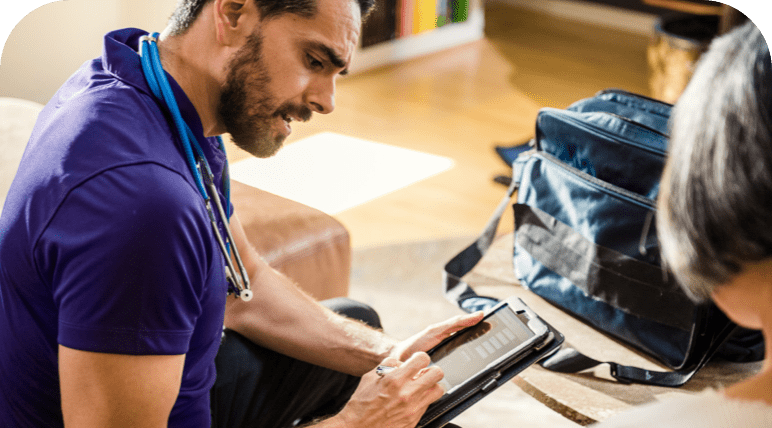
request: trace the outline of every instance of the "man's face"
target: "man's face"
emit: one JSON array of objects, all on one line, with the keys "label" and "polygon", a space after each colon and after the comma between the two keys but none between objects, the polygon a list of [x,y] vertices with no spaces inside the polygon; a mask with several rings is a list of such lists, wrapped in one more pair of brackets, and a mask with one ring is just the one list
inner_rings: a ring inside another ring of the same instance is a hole
[{"label": "man's face", "polygon": [[262,22],[248,40],[234,55],[227,66],[227,75],[222,89],[218,111],[220,119],[238,147],[258,157],[268,157],[276,153],[291,131],[290,123],[294,120],[308,121],[313,111],[328,114],[334,110],[335,79],[340,74],[345,74],[357,44],[361,24],[358,4],[351,0],[317,0],[317,14],[309,19],[288,13]]}]

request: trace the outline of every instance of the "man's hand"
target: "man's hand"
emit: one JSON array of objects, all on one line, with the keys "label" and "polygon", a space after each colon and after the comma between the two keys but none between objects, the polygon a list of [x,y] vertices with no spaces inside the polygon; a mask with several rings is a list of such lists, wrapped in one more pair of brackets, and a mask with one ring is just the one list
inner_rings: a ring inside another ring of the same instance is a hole
[{"label": "man's hand", "polygon": [[453,333],[468,327],[475,325],[481,321],[484,315],[483,311],[479,311],[471,314],[460,315],[440,323],[431,325],[417,334],[397,344],[391,351],[390,356],[404,362],[416,352],[427,352]]},{"label": "man's hand", "polygon": [[444,376],[442,370],[436,366],[428,367],[430,360],[427,354],[420,352],[413,355],[403,363],[392,357],[386,358],[381,364],[398,367],[382,377],[377,375],[374,370],[364,375],[357,389],[343,410],[334,418],[347,428],[412,428],[416,426],[429,405],[443,395],[444,391],[438,383]]},{"label": "man's hand", "polygon": [[333,426],[342,425],[346,428],[414,428],[430,404],[443,396],[444,390],[438,383],[445,375],[438,366],[429,366],[431,361],[426,352],[454,333],[465,328],[479,323],[484,315],[483,311],[471,314],[458,316],[446,321],[429,326],[421,332],[398,344],[391,351],[391,355],[380,364],[398,368],[381,377],[372,370],[363,376],[357,389],[348,403],[340,413],[326,422]]}]

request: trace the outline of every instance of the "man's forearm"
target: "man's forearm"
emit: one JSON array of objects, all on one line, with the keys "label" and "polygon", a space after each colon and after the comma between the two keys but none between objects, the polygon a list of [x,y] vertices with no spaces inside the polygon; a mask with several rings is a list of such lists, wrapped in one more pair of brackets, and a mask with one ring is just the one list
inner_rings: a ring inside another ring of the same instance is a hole
[{"label": "man's forearm", "polygon": [[300,360],[354,375],[361,375],[374,367],[389,354],[396,343],[382,333],[356,321],[343,318],[318,303],[294,284],[291,280],[269,266],[259,255],[247,239],[239,218],[235,213],[231,220],[235,242],[241,253],[252,284],[254,296],[250,303],[229,297],[226,304],[225,325],[256,343]]},{"label": "man's forearm", "polygon": [[287,278],[271,268],[267,264],[255,268],[252,278],[254,297],[250,303],[231,298],[227,302],[225,325],[254,342],[297,359],[350,374],[361,375],[370,370],[387,356],[395,345],[395,341],[378,331],[358,321],[345,318],[322,306],[301,290]]}]

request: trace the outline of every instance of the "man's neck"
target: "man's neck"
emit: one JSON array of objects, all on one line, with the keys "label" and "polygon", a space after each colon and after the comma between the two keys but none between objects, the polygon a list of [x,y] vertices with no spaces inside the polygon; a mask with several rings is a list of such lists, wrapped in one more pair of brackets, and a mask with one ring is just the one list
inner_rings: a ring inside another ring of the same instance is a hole
[{"label": "man's neck", "polygon": [[161,35],[158,42],[159,54],[164,70],[170,74],[180,86],[195,108],[202,124],[204,136],[209,137],[224,133],[217,116],[217,108],[220,92],[220,84],[212,74],[211,67],[216,64],[212,58],[207,40],[202,40],[200,32],[191,27],[187,32],[179,36],[169,36],[167,29]]}]

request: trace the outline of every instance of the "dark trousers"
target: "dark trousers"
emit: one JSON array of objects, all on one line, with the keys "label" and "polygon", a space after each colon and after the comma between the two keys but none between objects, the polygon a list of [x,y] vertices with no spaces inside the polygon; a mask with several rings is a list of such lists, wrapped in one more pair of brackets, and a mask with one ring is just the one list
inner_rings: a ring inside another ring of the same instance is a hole
[{"label": "dark trousers", "polygon": [[[227,329],[216,358],[217,378],[211,392],[212,428],[261,427],[280,428],[293,426],[297,421],[307,422],[319,417],[335,414],[344,406],[358,385],[360,378],[306,363],[258,346],[236,332]],[[368,306],[343,297],[322,302],[325,306],[347,317],[361,320],[376,328],[381,328],[377,313]]]}]

